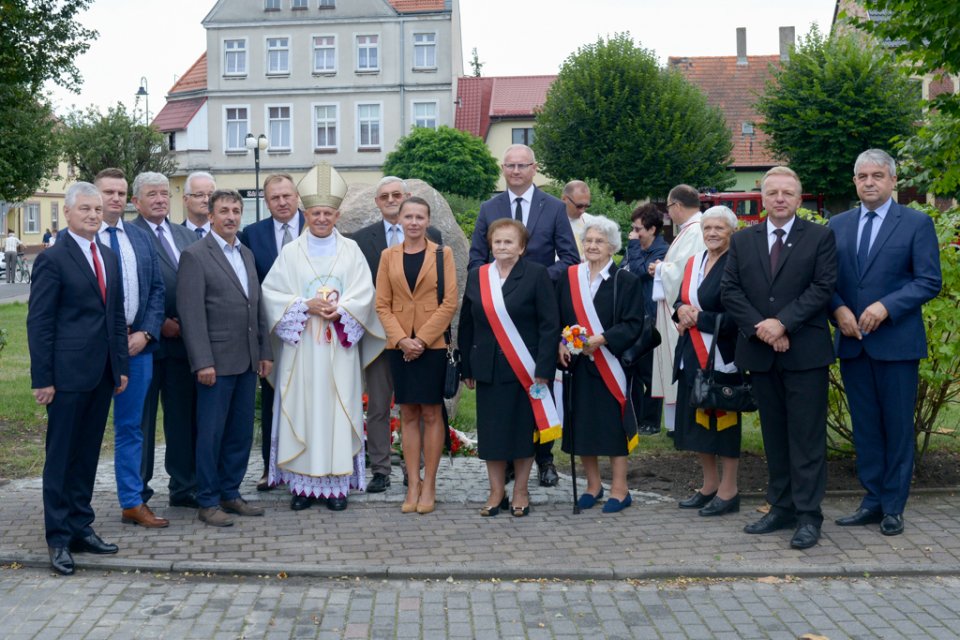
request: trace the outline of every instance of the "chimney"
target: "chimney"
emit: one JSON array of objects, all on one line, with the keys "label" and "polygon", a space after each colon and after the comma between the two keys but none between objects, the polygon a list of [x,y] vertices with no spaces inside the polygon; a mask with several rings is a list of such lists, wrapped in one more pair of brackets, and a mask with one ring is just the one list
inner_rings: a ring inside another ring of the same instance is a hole
[{"label": "chimney", "polygon": [[748,62],[747,60],[746,43],[746,27],[740,27],[736,29],[737,47],[737,66],[747,66]]},{"label": "chimney", "polygon": [[795,45],[795,28],[792,26],[788,27],[779,27],[780,62],[787,62],[790,58],[790,51]]}]

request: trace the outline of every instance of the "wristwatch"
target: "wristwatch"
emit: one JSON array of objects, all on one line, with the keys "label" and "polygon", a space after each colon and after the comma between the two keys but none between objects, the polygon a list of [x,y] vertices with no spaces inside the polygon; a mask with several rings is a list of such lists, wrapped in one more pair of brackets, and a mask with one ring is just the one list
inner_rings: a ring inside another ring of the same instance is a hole
[{"label": "wristwatch", "polygon": [[153,342],[154,338],[150,333],[144,330],[142,332],[144,335],[148,343]]}]

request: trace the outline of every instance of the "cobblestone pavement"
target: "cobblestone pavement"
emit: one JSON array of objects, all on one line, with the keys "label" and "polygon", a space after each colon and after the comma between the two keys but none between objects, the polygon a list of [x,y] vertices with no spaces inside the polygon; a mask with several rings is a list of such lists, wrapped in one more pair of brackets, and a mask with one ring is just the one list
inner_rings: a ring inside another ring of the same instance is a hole
[{"label": "cobblestone pavement", "polygon": [[797,579],[769,584],[758,580],[632,581],[521,581],[317,580],[258,577],[224,579],[195,576],[86,572],[66,580],[41,570],[0,568],[0,629],[5,640],[36,638],[114,638],[194,638],[234,640],[241,638],[390,638],[553,639],[704,638],[719,639],[776,638],[793,639],[810,632],[830,638],[957,638],[960,621],[956,603],[960,593],[960,578]]}]

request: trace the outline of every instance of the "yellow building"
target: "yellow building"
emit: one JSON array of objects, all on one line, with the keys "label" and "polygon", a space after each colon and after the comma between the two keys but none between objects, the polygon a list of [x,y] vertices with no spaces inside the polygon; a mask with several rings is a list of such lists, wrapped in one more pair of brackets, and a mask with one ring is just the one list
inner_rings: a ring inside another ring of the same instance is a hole
[{"label": "yellow building", "polygon": [[47,230],[55,231],[66,226],[63,216],[64,198],[67,187],[75,181],[70,167],[64,162],[60,162],[56,175],[50,177],[45,186],[21,202],[11,205],[3,203],[4,210],[0,212],[0,216],[4,221],[4,229],[13,231],[26,246],[28,251],[41,249],[43,237]]}]

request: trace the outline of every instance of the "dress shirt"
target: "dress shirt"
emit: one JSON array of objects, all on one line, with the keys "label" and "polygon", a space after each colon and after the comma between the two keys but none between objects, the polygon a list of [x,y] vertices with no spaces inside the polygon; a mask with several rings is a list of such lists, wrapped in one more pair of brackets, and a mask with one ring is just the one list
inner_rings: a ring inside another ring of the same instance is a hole
[{"label": "dress shirt", "polygon": [[245,296],[249,297],[249,285],[247,272],[242,257],[240,247],[243,245],[235,238],[232,246],[214,231],[211,230],[211,233],[222,250],[224,255],[236,274],[244,292]]},{"label": "dress shirt", "polygon": [[392,246],[390,243],[390,231],[391,227],[395,227],[394,244],[403,243],[404,235],[402,227],[398,222],[393,224],[385,219],[383,221],[385,233],[385,239],[386,237],[388,247]]},{"label": "dress shirt", "polygon": [[191,231],[195,233],[198,228],[202,229],[204,237],[210,230],[210,226],[209,222],[199,227],[187,218],[186,223],[186,227]]},{"label": "dress shirt", "polygon": [[[768,252],[771,251],[773,246],[776,241],[777,237],[774,232],[777,228],[768,219],[766,223],[768,246]],[[786,242],[797,216],[793,216],[789,221],[779,228],[785,232],[783,238],[784,246],[787,246]],[[781,260],[783,259],[781,255]]]},{"label": "dress shirt", "polygon": [[523,223],[525,227],[528,225],[533,195],[536,189],[532,184],[524,193],[519,195],[514,193],[508,189],[506,192],[510,201],[510,217],[513,218],[516,205],[516,198],[521,197],[521,204]]},{"label": "dress shirt", "polygon": [[172,249],[176,258],[177,262],[179,262],[180,256],[180,251],[177,246],[168,220],[166,219],[159,225],[145,219],[151,229],[154,237],[157,237],[157,226],[163,226],[163,233],[166,240]]},{"label": "dress shirt", "polygon": [[[124,313],[127,326],[132,325],[137,314],[139,305],[139,284],[137,270],[136,254],[130,241],[125,231],[122,219],[116,225],[120,254],[118,258],[121,262],[124,297]],[[99,239],[102,244],[112,247],[107,223],[103,222],[99,234]]]},{"label": "dress shirt", "polygon": [[295,214],[287,223],[284,223],[279,221],[274,218],[273,223],[275,234],[275,239],[278,256],[283,248],[283,236],[284,234],[283,225],[287,224],[292,240],[296,240],[300,233],[299,220],[299,216]]},{"label": "dress shirt", "polygon": [[[614,261],[611,259],[596,276],[591,279],[589,284],[592,298],[594,299],[601,283],[610,277],[610,268]],[[590,273],[588,263],[582,263],[586,266],[588,277]]]},{"label": "dress shirt", "polygon": [[8,253],[12,253],[17,252],[19,247],[21,243],[17,237],[12,235],[8,235],[5,239],[4,246],[4,251]]},{"label": "dress shirt", "polygon": [[866,223],[867,218],[866,214],[870,211],[874,211],[877,216],[872,226],[870,241],[868,247],[872,248],[872,246],[876,239],[883,222],[893,202],[892,197],[882,205],[876,209],[870,209],[861,204],[858,223],[857,240],[857,247],[861,246],[860,245],[863,229]]},{"label": "dress shirt", "polygon": [[[68,233],[78,244],[92,272],[96,275],[96,271],[91,253],[90,240],[76,234],[71,230],[67,229]],[[96,245],[96,240],[93,240],[98,256],[99,261],[101,265],[104,265],[102,253]],[[106,281],[106,274],[104,271],[104,277]]]}]

